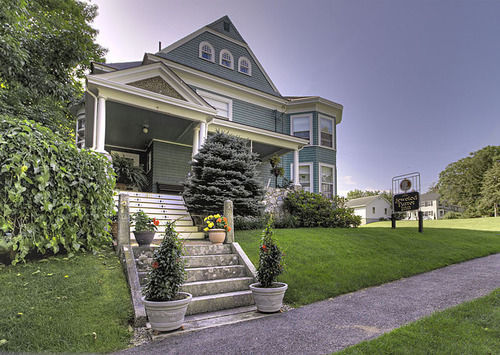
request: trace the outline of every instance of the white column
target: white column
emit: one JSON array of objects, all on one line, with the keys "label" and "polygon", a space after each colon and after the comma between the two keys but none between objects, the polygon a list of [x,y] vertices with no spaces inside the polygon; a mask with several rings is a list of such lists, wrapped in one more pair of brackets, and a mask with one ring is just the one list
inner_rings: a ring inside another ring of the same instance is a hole
[{"label": "white column", "polygon": [[198,153],[199,149],[200,128],[199,126],[195,126],[195,127],[193,130],[194,133],[193,138],[192,155],[193,157]]},{"label": "white column", "polygon": [[200,149],[204,144],[207,136],[207,125],[205,122],[201,122],[200,124],[199,141],[199,145]]},{"label": "white column", "polygon": [[294,186],[299,187],[300,187],[299,176],[299,150],[295,150],[294,153],[293,173],[293,176]]},{"label": "white column", "polygon": [[97,103],[97,114],[96,137],[96,151],[103,153],[105,152],[104,145],[105,147],[105,141],[106,119],[106,99],[99,95]]}]

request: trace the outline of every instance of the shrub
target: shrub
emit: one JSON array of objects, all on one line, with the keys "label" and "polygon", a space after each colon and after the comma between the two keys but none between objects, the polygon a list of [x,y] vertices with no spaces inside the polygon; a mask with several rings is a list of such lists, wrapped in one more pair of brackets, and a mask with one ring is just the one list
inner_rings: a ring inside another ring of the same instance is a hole
[{"label": "shrub", "polygon": [[262,234],[259,253],[259,264],[257,270],[257,279],[259,282],[261,287],[267,288],[272,287],[278,276],[284,271],[283,254],[273,238],[272,222],[272,218],[270,218],[266,227]]},{"label": "shrub", "polygon": [[126,185],[134,186],[140,189],[146,187],[148,183],[147,177],[142,167],[138,166],[134,166],[132,160],[127,158],[121,157],[115,154],[112,155],[113,164],[113,168],[117,176],[117,183],[122,183]]},{"label": "shrub", "polygon": [[157,229],[158,224],[159,226],[159,222],[156,218],[152,218],[147,215],[144,211],[141,210],[133,214],[133,219],[135,223],[135,231],[140,232],[155,232]]},{"label": "shrub", "polygon": [[261,229],[265,228],[266,224],[266,217],[264,216],[235,216],[234,219],[234,226],[235,230],[250,230]]},{"label": "shrub", "polygon": [[296,227],[340,227],[344,228],[353,227],[360,226],[361,220],[359,216],[354,215],[354,209],[335,207],[334,202],[323,195],[300,190],[292,192],[287,195],[284,202],[284,209],[290,214],[289,221]]},{"label": "shrub", "polygon": [[2,166],[0,172],[0,203],[2,210],[0,214],[0,237],[14,254],[13,264],[24,260],[28,253],[35,252],[44,254],[49,250],[56,254],[61,248],[69,252],[73,252],[83,248],[87,250],[95,250],[111,241],[108,230],[109,216],[113,215],[113,190],[115,182],[113,171],[108,160],[100,154],[85,149],[79,150],[72,144],[65,141],[48,129],[31,121],[23,121],[4,115],[0,115],[0,161]]},{"label": "shrub", "polygon": [[168,222],[166,226],[165,235],[159,248],[154,253],[152,267],[149,273],[147,282],[144,288],[143,293],[146,300],[159,302],[164,301],[170,301],[175,299],[185,278],[185,267],[184,262],[181,258],[183,254],[181,241],[178,238],[178,234],[174,228],[174,222]]},{"label": "shrub", "polygon": [[448,212],[444,214],[443,219],[459,219],[463,218],[463,217],[462,213],[451,211]]}]

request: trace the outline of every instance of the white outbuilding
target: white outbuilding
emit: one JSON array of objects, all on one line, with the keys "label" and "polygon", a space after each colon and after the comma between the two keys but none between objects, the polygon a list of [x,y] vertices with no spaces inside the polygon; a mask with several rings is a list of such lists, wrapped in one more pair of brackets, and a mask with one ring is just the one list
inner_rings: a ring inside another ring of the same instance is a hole
[{"label": "white outbuilding", "polygon": [[391,204],[384,198],[380,195],[375,195],[377,196],[372,196],[359,198],[350,200],[346,203],[346,206],[354,209],[354,214],[360,216],[363,224],[375,222],[384,219],[390,218],[392,211]]}]

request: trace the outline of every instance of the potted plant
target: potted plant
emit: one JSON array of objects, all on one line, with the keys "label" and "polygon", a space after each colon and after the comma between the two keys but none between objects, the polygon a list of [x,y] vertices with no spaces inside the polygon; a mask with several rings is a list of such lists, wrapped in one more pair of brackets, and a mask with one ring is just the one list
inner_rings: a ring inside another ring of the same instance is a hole
[{"label": "potted plant", "polygon": [[259,264],[257,270],[257,277],[258,283],[254,283],[250,285],[254,300],[258,311],[268,313],[280,311],[282,305],[285,292],[289,286],[286,283],[276,282],[277,277],[284,271],[283,254],[273,238],[274,233],[271,226],[272,220],[271,218],[262,234],[261,243],[259,253]]},{"label": "potted plant", "polygon": [[159,331],[168,331],[177,329],[182,326],[187,308],[192,299],[192,295],[188,293],[179,291],[185,279],[185,266],[182,258],[182,244],[178,237],[178,233],[174,230],[174,222],[168,222],[166,226],[165,235],[159,248],[153,252],[153,260],[143,292],[142,298],[152,329]]},{"label": "potted plant", "polygon": [[125,190],[129,189],[142,189],[148,184],[148,180],[146,174],[141,166],[134,166],[131,159],[126,158],[113,154],[112,159],[113,168],[117,176],[117,181],[116,188]]},{"label": "potted plant", "polygon": [[135,226],[134,235],[137,242],[140,246],[148,246],[153,241],[159,222],[157,219],[149,217],[145,212],[141,210],[133,214],[133,219],[135,222]]},{"label": "potted plant", "polygon": [[229,232],[231,229],[227,223],[227,218],[218,214],[213,215],[204,218],[204,222],[208,225],[204,229],[205,232],[208,232],[209,236],[209,240],[214,244],[222,244],[224,241],[226,236],[226,232]]}]

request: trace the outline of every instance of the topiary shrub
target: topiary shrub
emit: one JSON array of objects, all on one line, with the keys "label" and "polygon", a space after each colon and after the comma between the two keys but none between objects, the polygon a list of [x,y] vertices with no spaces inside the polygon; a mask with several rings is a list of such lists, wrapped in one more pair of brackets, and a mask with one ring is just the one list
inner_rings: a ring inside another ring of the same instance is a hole
[{"label": "topiary shrub", "polygon": [[266,227],[262,234],[259,252],[259,264],[257,268],[257,279],[259,282],[261,287],[267,288],[272,287],[274,282],[276,282],[277,278],[284,270],[283,253],[276,243],[273,237],[272,222],[273,224],[272,218],[270,218]]},{"label": "topiary shrub", "polygon": [[0,204],[2,208],[0,215],[0,237],[13,253],[15,263],[25,259],[29,252],[44,254],[49,250],[55,254],[61,249],[74,253],[80,249],[95,250],[110,242],[108,228],[110,221],[108,217],[113,215],[113,190],[115,182],[114,173],[108,160],[100,154],[85,149],[79,150],[72,144],[62,139],[47,128],[31,121],[23,121],[4,115],[0,115]]},{"label": "topiary shrub", "polygon": [[181,286],[184,282],[185,276],[185,267],[184,262],[181,258],[183,254],[182,247],[182,243],[178,238],[178,234],[174,228],[174,221],[166,224],[165,235],[159,248],[154,253],[152,267],[149,273],[147,282],[142,293],[147,301],[153,301],[158,302],[174,300],[178,294]]}]

